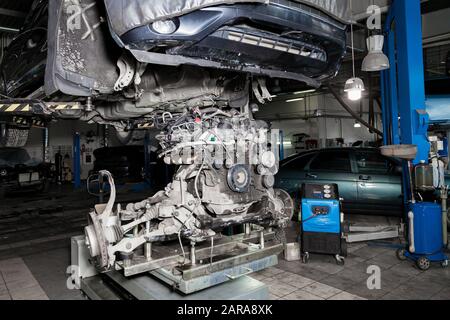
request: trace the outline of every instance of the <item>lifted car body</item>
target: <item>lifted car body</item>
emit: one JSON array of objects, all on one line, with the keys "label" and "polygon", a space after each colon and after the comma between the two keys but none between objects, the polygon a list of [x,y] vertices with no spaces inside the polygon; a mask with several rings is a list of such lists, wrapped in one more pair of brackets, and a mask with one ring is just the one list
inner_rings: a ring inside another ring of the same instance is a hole
[{"label": "lifted car body", "polygon": [[[119,45],[128,47],[137,60],[142,62],[173,65],[188,63],[200,66],[231,70],[245,71],[277,78],[284,78],[301,81],[316,87],[320,80],[333,76],[336,72],[345,49],[345,35],[346,25],[327,17],[318,10],[288,0],[278,0],[263,4],[247,3],[209,7],[190,12],[180,17],[171,20],[174,25],[174,32],[170,34],[160,34],[155,28],[155,23],[150,25],[146,24],[137,27],[131,22],[123,27],[124,23],[115,24],[114,20],[110,23],[119,40]],[[112,17],[119,9],[116,1],[107,1],[108,11]],[[145,11],[145,6],[150,6],[152,2],[142,2],[136,10]],[[142,18],[145,22],[150,19]],[[118,34],[126,30],[122,35]]]},{"label": "lifted car body", "polygon": [[[80,0],[36,0],[26,24],[8,49],[1,67],[3,80],[3,94],[13,98],[36,98],[46,101],[78,101],[86,106],[85,110],[60,110],[55,114],[59,117],[79,119],[111,124],[122,130],[130,129],[129,122],[138,119],[153,119],[155,115],[165,112],[182,112],[184,108],[213,106],[239,108],[246,105],[253,96],[262,103],[271,99],[271,92],[292,88],[316,87],[336,74],[346,50],[346,32],[349,19],[347,0],[330,1],[304,0],[251,0],[247,1],[187,0],[172,1]],[[173,25],[176,29],[165,32],[165,24]],[[47,30],[47,39],[41,34]]]}]

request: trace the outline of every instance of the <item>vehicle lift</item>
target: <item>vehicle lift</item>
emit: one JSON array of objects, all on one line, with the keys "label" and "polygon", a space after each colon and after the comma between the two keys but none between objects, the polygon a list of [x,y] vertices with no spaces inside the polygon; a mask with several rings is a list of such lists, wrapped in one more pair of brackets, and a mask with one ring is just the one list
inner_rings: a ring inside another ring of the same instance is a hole
[{"label": "vehicle lift", "polygon": [[[430,266],[430,262],[440,262],[444,268],[448,263],[448,258],[444,252],[448,243],[447,236],[447,210],[442,210],[437,203],[418,202],[414,201],[414,188],[412,178],[412,166],[429,164],[430,144],[428,133],[429,117],[425,109],[425,89],[422,39],[421,0],[393,0],[386,21],[384,32],[387,39],[384,50],[390,60],[391,68],[382,72],[381,79],[384,135],[384,146],[392,146],[386,149],[392,156],[397,156],[404,151],[413,148],[417,153],[406,155],[403,159],[411,161],[404,165],[403,183],[408,223],[408,249],[401,249],[398,253],[399,259],[409,259],[415,262],[420,269],[427,270]],[[441,197],[445,203],[447,196],[447,187],[441,187]]]}]

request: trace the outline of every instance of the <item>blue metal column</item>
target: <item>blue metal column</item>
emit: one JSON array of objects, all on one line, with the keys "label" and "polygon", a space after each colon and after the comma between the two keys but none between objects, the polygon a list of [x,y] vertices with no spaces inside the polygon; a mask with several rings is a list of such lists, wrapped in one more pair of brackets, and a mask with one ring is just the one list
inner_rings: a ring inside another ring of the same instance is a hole
[{"label": "blue metal column", "polygon": [[74,134],[73,143],[73,170],[74,188],[77,189],[81,188],[81,153],[80,132],[79,134],[78,132]]},{"label": "blue metal column", "polygon": [[[393,0],[389,11],[384,32],[388,35],[385,47],[385,52],[390,59],[391,67],[382,73],[382,89],[383,115],[385,134],[385,144],[407,144],[418,145],[418,154],[412,164],[417,164],[423,160],[428,163],[430,147],[428,140],[428,134],[429,116],[426,111],[423,54],[421,0]],[[410,224],[408,229],[409,239],[409,248],[402,255],[415,261],[422,270],[426,270],[430,261],[445,262],[448,258],[443,254],[442,237],[438,235],[442,228],[441,210],[440,206],[434,203],[419,202],[409,203],[411,192],[408,170],[405,165],[404,169],[403,180],[405,199],[405,208],[408,213],[408,220]]]},{"label": "blue metal column", "polygon": [[279,148],[280,152],[280,162],[282,159],[283,161],[285,157],[284,142],[284,134],[282,130],[279,131],[280,137],[280,150]]},{"label": "blue metal column", "polygon": [[[417,164],[422,160],[428,160],[430,146],[427,137],[428,123],[429,117],[425,110],[425,96],[424,73],[422,39],[422,21],[420,0],[393,0],[386,24],[387,42],[384,50],[391,60],[391,68],[383,72],[382,76],[383,84],[383,107],[386,132],[390,136],[385,139],[385,143],[398,144],[413,144],[418,146],[419,152],[413,163]],[[398,118],[400,114],[400,125]]]},{"label": "blue metal column", "polygon": [[[400,144],[399,125],[398,93],[397,80],[397,67],[392,67],[381,74],[382,87],[381,85],[382,93],[383,114],[384,138],[384,144],[389,145]],[[395,42],[396,36],[394,32],[389,32],[387,36],[386,46],[385,44],[386,53],[390,59],[392,65],[396,66],[397,60]]]}]

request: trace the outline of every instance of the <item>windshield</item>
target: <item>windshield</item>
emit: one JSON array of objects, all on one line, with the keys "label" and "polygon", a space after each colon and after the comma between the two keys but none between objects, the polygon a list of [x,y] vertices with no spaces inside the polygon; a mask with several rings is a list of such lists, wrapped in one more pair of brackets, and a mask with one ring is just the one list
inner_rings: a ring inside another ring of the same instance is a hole
[{"label": "windshield", "polygon": [[30,161],[31,159],[28,153],[25,149],[15,148],[4,148],[0,149],[0,164],[12,165],[13,166],[21,164],[24,164]]}]

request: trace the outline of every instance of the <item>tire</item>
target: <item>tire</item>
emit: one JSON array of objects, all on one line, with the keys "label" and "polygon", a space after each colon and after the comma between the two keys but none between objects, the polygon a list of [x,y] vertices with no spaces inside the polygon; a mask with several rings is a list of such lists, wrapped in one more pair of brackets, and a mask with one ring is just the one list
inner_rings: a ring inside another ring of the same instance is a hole
[{"label": "tire", "polygon": [[48,193],[50,188],[50,181],[46,180],[44,181],[43,181],[42,185],[38,190],[39,193]]},{"label": "tire", "polygon": [[119,141],[121,144],[130,146],[133,145],[144,145],[145,136],[146,132],[145,130],[133,130],[129,131],[117,130],[116,128],[116,136]]},{"label": "tire", "polygon": [[304,253],[301,257],[302,263],[304,264],[308,264],[310,259],[310,254],[308,253]]},{"label": "tire", "polygon": [[404,261],[407,260],[407,257],[405,256],[406,250],[402,248],[396,251],[396,255],[397,257],[400,261]]},{"label": "tire", "polygon": [[416,262],[417,267],[421,270],[423,271],[427,271],[430,268],[431,264],[429,259],[425,257],[420,257]]},{"label": "tire", "polygon": [[348,248],[347,243],[345,239],[341,239],[341,256],[345,258],[348,256]]},{"label": "tire", "polygon": [[24,129],[12,128],[5,124],[0,124],[0,147],[24,147],[28,140],[29,133],[29,129]]},{"label": "tire", "polygon": [[341,256],[337,256],[335,257],[336,263],[339,266],[344,266],[345,264],[345,258]]}]

